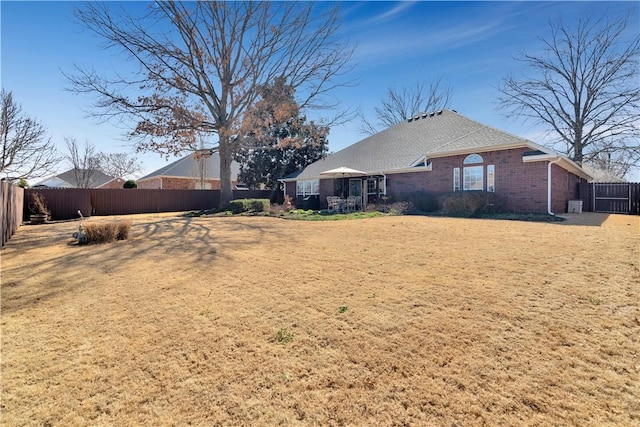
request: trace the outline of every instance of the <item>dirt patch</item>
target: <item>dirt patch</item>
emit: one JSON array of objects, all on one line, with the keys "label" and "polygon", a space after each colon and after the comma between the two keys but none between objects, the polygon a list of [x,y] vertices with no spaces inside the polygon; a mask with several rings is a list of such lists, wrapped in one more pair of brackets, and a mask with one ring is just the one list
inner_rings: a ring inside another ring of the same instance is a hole
[{"label": "dirt patch", "polygon": [[77,246],[72,244],[77,222],[22,227],[2,251],[2,425],[397,425],[638,425],[640,421],[640,305],[640,234],[630,226],[608,219],[598,226],[416,217],[386,217],[352,221],[302,222],[265,218],[186,218],[173,215],[134,216],[130,240],[101,245]]}]

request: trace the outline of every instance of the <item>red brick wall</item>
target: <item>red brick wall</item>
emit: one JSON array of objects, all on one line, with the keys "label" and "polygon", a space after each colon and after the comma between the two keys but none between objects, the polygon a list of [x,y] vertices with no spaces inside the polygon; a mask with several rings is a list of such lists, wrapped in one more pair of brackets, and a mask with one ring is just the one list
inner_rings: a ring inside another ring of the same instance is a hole
[{"label": "red brick wall", "polygon": [[137,188],[142,189],[160,189],[161,187],[161,178],[159,177],[155,177],[141,182],[137,182],[138,186]]},{"label": "red brick wall", "polygon": [[578,176],[555,164],[552,164],[552,212],[557,213],[566,213],[568,210],[568,201],[579,199],[578,194],[578,184],[586,181]]},{"label": "red brick wall", "polygon": [[121,179],[122,178],[118,178],[111,181],[105,185],[100,187],[102,189],[119,189],[123,188],[123,187],[125,180]]},{"label": "red brick wall", "polygon": [[[523,213],[547,213],[547,161],[523,163],[522,158],[523,152],[530,151],[529,147],[507,150],[477,153],[483,157],[484,177],[484,185],[486,189],[487,165],[495,165],[495,186],[496,194],[503,203],[505,211]],[[463,162],[467,155],[460,155],[448,157],[431,159],[432,171],[392,174],[387,174],[387,194],[394,200],[401,200],[416,192],[440,193],[453,191],[453,168],[459,167],[461,175],[461,188],[463,184],[464,168]],[[552,208],[555,213],[566,213],[568,200],[577,198],[576,189],[580,178],[556,165],[552,165]],[[333,193],[333,180],[320,180],[320,207],[326,209],[326,196]],[[287,192],[295,201],[295,183],[287,183]]]},{"label": "red brick wall", "polygon": [[[520,212],[545,213],[547,209],[547,171],[546,162],[523,163],[522,154],[531,149],[525,148],[506,150],[478,153],[483,157],[484,177],[484,183],[485,189],[487,176],[486,169],[487,165],[495,165],[495,185],[496,193],[504,203],[504,207],[507,211]],[[461,188],[463,184],[464,168],[463,162],[467,155],[459,155],[448,157],[431,159],[432,171],[416,173],[391,174],[387,176],[387,193],[393,198],[401,199],[409,193],[418,191],[435,192],[453,192],[453,168],[460,167],[461,179]]]},{"label": "red brick wall", "polygon": [[[200,180],[189,178],[181,178],[159,177],[155,177],[148,180],[138,183],[138,188],[143,189],[182,189],[180,190],[189,189],[196,189],[196,183]],[[206,180],[206,182],[211,184],[211,187],[206,189],[220,190],[220,180]]]}]

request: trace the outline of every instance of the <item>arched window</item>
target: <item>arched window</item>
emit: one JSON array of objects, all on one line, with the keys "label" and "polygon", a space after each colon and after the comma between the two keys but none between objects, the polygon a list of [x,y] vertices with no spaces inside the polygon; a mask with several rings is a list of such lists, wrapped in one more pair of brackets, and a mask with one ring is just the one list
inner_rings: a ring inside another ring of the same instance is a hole
[{"label": "arched window", "polygon": [[[483,191],[485,188],[485,172],[483,164],[484,160],[482,156],[474,153],[467,156],[463,161],[462,175],[459,167],[453,168],[453,191],[458,191],[461,189],[465,191]],[[495,192],[495,166],[491,164],[486,166],[486,175],[487,179],[486,186],[486,191],[491,192]]]},{"label": "arched window", "polygon": [[478,164],[483,163],[483,157],[478,154],[470,154],[464,159],[463,164],[467,165],[468,164]]},{"label": "arched window", "polygon": [[484,159],[478,154],[470,154],[464,159],[463,164],[466,165],[478,165],[476,166],[465,166],[463,169],[463,190],[468,191],[482,191],[484,187],[484,169],[482,165]]}]

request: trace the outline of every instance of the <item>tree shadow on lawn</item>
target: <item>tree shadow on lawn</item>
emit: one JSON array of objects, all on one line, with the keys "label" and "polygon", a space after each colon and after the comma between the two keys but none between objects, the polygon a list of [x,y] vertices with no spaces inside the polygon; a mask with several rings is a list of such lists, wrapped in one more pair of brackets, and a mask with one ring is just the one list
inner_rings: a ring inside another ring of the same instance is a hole
[{"label": "tree shadow on lawn", "polygon": [[[124,268],[135,269],[136,259],[161,265],[169,258],[187,257],[189,263],[213,263],[218,259],[232,259],[225,249],[231,248],[235,250],[258,244],[269,231],[267,223],[258,224],[233,219],[172,217],[167,219],[138,220],[132,224],[129,239],[110,243],[78,245],[72,235],[79,223],[49,224],[43,227],[28,227],[16,235],[2,251],[3,264],[2,273],[2,312],[7,314],[36,303],[40,303],[87,286],[92,286],[92,278],[96,275],[109,275]],[[95,219],[91,222],[107,222],[116,220],[111,218]]]}]

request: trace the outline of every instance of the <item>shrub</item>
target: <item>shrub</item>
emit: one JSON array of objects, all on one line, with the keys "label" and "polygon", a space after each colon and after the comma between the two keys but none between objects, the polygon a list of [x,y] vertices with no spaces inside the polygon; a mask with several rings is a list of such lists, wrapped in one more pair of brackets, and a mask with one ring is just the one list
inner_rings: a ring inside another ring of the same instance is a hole
[{"label": "shrub", "polygon": [[117,234],[116,239],[119,240],[126,240],[128,239],[132,223],[130,220],[122,220],[124,221],[120,221],[117,225]]},{"label": "shrub", "polygon": [[413,213],[413,209],[411,203],[406,201],[398,201],[398,202],[379,204],[370,203],[366,205],[365,212],[380,212],[387,213],[393,215],[400,215],[409,214]]},{"label": "shrub", "polygon": [[462,192],[455,192],[442,195],[442,213],[449,216],[468,217],[475,217],[482,213],[490,211],[494,212],[498,210],[496,203],[495,193],[482,192],[478,191],[464,191]]},{"label": "shrub", "polygon": [[42,214],[49,215],[50,213],[47,207],[45,198],[42,194],[38,192],[30,193],[29,200],[29,208],[32,214]]},{"label": "shrub", "polygon": [[442,210],[441,199],[440,195],[433,193],[419,192],[412,195],[409,200],[415,213],[432,213]]},{"label": "shrub", "polygon": [[271,215],[278,216],[282,216],[288,213],[292,212],[296,209],[294,205],[276,204],[270,204],[269,209],[270,216]]},{"label": "shrub", "polygon": [[270,208],[270,203],[269,199],[238,199],[236,200],[232,200],[229,204],[229,209],[232,213],[237,214],[244,212],[268,212]]},{"label": "shrub", "polygon": [[131,221],[126,220],[115,223],[111,222],[107,223],[88,223],[84,225],[84,232],[87,243],[105,243],[112,242],[116,240],[124,240],[128,239],[131,226]]},{"label": "shrub", "polygon": [[118,231],[117,224],[113,223],[89,223],[84,225],[84,230],[86,238],[87,243],[105,243],[115,241],[117,236]]},{"label": "shrub", "polygon": [[123,188],[128,189],[133,189],[137,188],[137,183],[133,180],[128,180],[124,183]]}]

